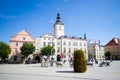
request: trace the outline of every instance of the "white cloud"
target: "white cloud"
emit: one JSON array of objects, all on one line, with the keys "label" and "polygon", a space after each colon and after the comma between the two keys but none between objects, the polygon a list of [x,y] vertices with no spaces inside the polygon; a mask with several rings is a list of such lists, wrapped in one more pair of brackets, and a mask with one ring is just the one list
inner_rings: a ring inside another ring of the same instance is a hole
[{"label": "white cloud", "polygon": [[18,17],[16,16],[12,16],[0,15],[0,18],[3,19],[14,19]]}]

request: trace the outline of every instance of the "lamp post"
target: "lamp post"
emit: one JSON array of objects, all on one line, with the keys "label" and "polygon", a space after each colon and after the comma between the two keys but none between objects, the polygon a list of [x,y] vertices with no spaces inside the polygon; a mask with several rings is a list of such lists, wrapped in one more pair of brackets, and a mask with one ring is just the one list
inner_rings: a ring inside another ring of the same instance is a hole
[{"label": "lamp post", "polygon": [[61,39],[61,58],[62,56],[62,37]]},{"label": "lamp post", "polygon": [[53,38],[52,41],[50,41],[52,48],[51,47],[51,52],[50,57],[51,55],[51,66],[53,66],[53,59],[54,61],[52,53],[53,47],[54,46],[53,43]]}]

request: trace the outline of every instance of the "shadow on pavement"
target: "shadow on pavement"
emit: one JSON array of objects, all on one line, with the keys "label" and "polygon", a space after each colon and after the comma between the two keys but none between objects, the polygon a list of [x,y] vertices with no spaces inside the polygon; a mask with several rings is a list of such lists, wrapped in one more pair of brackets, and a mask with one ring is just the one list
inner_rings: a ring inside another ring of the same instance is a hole
[{"label": "shadow on pavement", "polygon": [[55,71],[58,73],[74,73],[74,71]]},{"label": "shadow on pavement", "polygon": [[[81,79],[88,80],[102,80],[100,79],[96,79],[92,78],[80,77],[70,76],[66,76],[62,75],[64,76],[54,75],[46,75],[42,74],[44,75],[38,74],[31,74],[17,73],[0,73],[1,76],[1,74],[4,75],[13,75],[24,76],[22,75],[31,76],[36,76],[41,77],[39,76],[44,77],[50,78],[51,77],[57,78],[68,79],[72,79],[77,80],[75,79],[79,80]],[[69,72],[73,73],[73,71],[61,71],[63,72],[59,71],[57,72],[64,73],[71,73]]]}]

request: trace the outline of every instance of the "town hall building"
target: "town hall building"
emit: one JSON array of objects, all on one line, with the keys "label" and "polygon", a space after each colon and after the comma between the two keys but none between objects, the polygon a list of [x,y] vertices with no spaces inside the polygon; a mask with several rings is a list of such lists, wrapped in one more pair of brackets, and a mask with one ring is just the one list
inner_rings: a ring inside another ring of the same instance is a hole
[{"label": "town hall building", "polygon": [[64,33],[64,25],[61,21],[60,13],[58,11],[56,21],[53,27],[54,27],[54,34],[48,33],[36,38],[35,39],[35,46],[36,48],[35,53],[40,53],[40,49],[45,46],[49,45],[54,47],[55,49],[55,55],[60,54],[64,54],[66,56],[72,56],[74,52],[74,51],[80,49],[78,50],[83,50],[85,54],[86,59],[88,59],[88,48],[87,43],[86,34],[84,34],[84,38],[71,36],[66,36]]}]

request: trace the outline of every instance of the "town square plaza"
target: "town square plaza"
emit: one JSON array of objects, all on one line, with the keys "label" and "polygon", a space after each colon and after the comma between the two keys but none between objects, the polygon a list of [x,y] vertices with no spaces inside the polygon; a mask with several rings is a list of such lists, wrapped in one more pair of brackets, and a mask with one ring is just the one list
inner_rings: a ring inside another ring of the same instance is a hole
[{"label": "town square plaza", "polygon": [[94,62],[93,66],[87,66],[87,71],[84,73],[74,73],[73,68],[68,65],[70,64],[67,64],[67,63],[62,66],[55,66],[57,65],[45,67],[41,67],[41,64],[0,64],[0,80],[120,80],[120,61],[114,61],[110,63],[112,65],[108,66],[99,67],[99,64],[95,64]]}]

